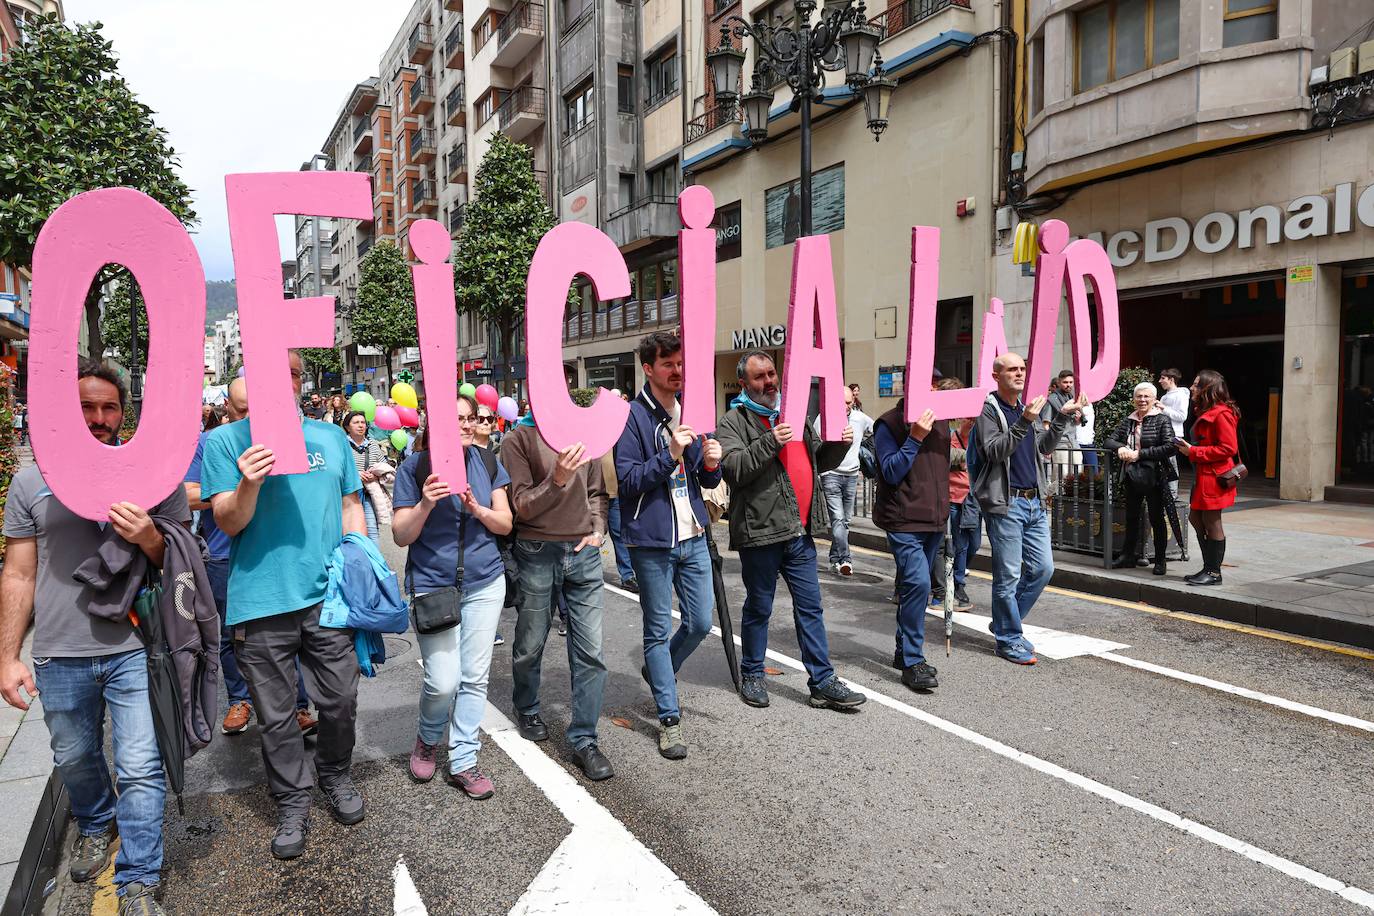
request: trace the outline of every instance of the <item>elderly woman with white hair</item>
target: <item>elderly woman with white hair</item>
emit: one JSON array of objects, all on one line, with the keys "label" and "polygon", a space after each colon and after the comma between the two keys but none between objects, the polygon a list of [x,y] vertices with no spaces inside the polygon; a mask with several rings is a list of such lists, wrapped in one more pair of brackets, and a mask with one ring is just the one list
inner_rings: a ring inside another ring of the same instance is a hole
[{"label": "elderly woman with white hair", "polygon": [[1114,564],[1115,568],[1142,566],[1141,501],[1146,501],[1154,539],[1154,575],[1166,574],[1165,554],[1167,539],[1163,501],[1167,492],[1167,483],[1177,477],[1177,471],[1169,460],[1174,451],[1172,423],[1158,404],[1156,387],[1151,383],[1142,381],[1133,391],[1134,411],[1122,419],[1105,441],[1107,448],[1112,449],[1123,463],[1127,511],[1125,540],[1122,552]]}]

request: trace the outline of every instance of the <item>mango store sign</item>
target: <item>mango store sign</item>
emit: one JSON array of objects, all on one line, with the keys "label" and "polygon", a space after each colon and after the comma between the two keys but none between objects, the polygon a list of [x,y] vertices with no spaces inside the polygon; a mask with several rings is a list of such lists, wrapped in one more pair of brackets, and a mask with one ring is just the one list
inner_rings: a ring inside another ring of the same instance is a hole
[{"label": "mango store sign", "polygon": [[[187,232],[165,207],[133,188],[106,188],[78,194],[53,212],[38,236],[33,260],[30,395],[33,450],[47,483],[63,504],[84,517],[104,521],[110,505],[123,499],[151,507],[179,484],[195,450],[199,430],[206,298],[203,267]],[[333,297],[283,298],[275,216],[300,215],[371,221],[373,215],[370,174],[346,172],[229,174],[226,189],[253,440],[275,452],[274,474],[306,473],[308,464],[289,373],[288,348],[334,345]],[[604,390],[586,409],[572,403],[564,377],[561,332],[568,288],[577,277],[586,277],[599,301],[630,295],[628,266],[611,238],[589,224],[564,221],[542,237],[528,272],[525,318],[529,396],[542,438],[556,451],[580,442],[593,457],[609,452],[624,428],[630,405]],[[1093,240],[1070,241],[1067,225],[1052,219],[1040,231],[1026,391],[1048,390],[1062,294],[1067,293],[1074,368],[1082,392],[1095,401],[1110,392],[1119,373],[1120,347],[1116,285],[1107,253]],[[110,262],[128,267],[142,290],[149,318],[149,355],[143,412],[137,435],[120,447],[107,446],[86,433],[76,382],[76,349],[85,295],[99,268]],[[781,422],[803,424],[813,377],[820,380],[822,438],[840,440],[845,424],[844,385],[829,237],[800,237],[795,245],[781,394]],[[436,220],[418,220],[410,227],[420,358],[424,374],[433,467],[458,492],[467,486],[457,418],[456,318],[449,232]],[[679,265],[684,367],[683,422],[702,433],[715,429],[716,230],[710,227],[716,206],[709,190],[695,185],[679,195]],[[937,227],[912,229],[907,378],[928,378],[933,368],[940,237]],[[931,408],[940,419],[977,415],[991,384],[992,361],[1006,349],[1001,300],[994,298],[985,317],[977,387],[952,391],[910,390],[904,406],[908,422]],[[1095,352],[1090,339],[1091,307],[1101,331]]]}]

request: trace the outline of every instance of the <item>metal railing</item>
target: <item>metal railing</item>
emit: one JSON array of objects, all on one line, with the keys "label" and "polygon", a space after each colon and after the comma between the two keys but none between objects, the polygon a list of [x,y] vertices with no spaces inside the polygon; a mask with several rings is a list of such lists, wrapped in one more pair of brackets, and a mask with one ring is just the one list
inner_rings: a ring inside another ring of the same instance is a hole
[{"label": "metal railing", "polygon": [[869,22],[882,28],[884,39],[912,27],[939,12],[951,7],[970,9],[971,0],[905,0],[903,2],[893,5],[883,12],[871,18]]},{"label": "metal railing", "polygon": [[366,134],[371,130],[371,122],[369,116],[362,116],[354,127],[353,138],[355,144]]},{"label": "metal railing", "polygon": [[357,161],[353,170],[359,172],[371,172],[373,167],[373,158],[370,152]]},{"label": "metal railing", "polygon": [[464,30],[463,20],[460,18],[455,24],[448,34],[446,39],[444,48],[445,60],[450,59],[456,49],[461,49],[463,44]]},{"label": "metal railing", "polygon": [[411,182],[410,193],[410,199],[412,212],[423,207],[434,206],[437,202],[435,183],[431,180],[416,180]]},{"label": "metal railing", "polygon": [[513,90],[497,110],[499,128],[506,128],[518,114],[526,113],[544,117],[546,112],[544,88],[526,85]]},{"label": "metal railing", "polygon": [[634,202],[611,213],[608,219],[613,220],[640,208],[656,204],[677,206],[677,197],[652,195],[635,200]]},{"label": "metal railing", "polygon": [[452,208],[449,214],[449,226],[451,233],[460,230],[464,225],[468,206],[468,202],[463,202]]},{"label": "metal railing", "polygon": [[504,46],[517,29],[529,29],[543,32],[545,18],[545,12],[543,4],[521,0],[501,22],[498,28],[498,48]]},{"label": "metal railing", "polygon": [[408,57],[413,60],[421,43],[432,45],[432,33],[429,25],[425,23],[418,23],[412,31],[408,40]]},{"label": "metal railing", "polygon": [[432,96],[431,82],[429,76],[418,76],[411,84],[409,95],[409,99],[412,107],[418,103],[422,97],[428,96]]},{"label": "metal railing", "polygon": [[466,157],[466,143],[457,146],[450,150],[446,157],[446,163],[447,173],[450,177],[461,168],[465,167],[467,162]]},{"label": "metal railing", "polygon": [[373,246],[374,242],[374,238],[368,237],[358,243],[357,250],[357,257],[361,260]]},{"label": "metal railing", "polygon": [[455,112],[463,112],[465,104],[464,84],[459,84],[450,91],[445,100],[445,120],[449,122]]},{"label": "metal railing", "polygon": [[686,142],[692,142],[701,138],[713,131],[732,123],[737,123],[741,120],[739,107],[734,105],[728,106],[721,105],[710,109],[700,116],[688,122],[686,128]]},{"label": "metal railing", "polygon": [[433,149],[435,145],[434,130],[426,128],[413,132],[409,148],[409,153],[411,160],[416,159],[422,149]]}]

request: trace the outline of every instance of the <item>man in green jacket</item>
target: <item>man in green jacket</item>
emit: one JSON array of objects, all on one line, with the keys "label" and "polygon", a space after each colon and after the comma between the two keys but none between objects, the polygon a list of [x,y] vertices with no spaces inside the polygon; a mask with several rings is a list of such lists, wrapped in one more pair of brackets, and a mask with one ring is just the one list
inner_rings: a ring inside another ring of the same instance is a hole
[{"label": "man in green jacket", "polygon": [[763,678],[769,624],[778,576],[782,575],[791,593],[802,661],[807,671],[811,706],[845,710],[862,704],[867,697],[848,688],[834,672],[830,662],[819,587],[816,548],[810,531],[826,524],[826,509],[818,473],[838,467],[853,440],[853,427],[845,428],[843,441],[822,444],[809,424],[803,424],[799,441],[790,425],[779,423],[777,370],[770,356],[757,350],[743,354],[736,369],[742,391],[716,430],[722,450],[722,473],[731,491],[730,546],[739,552],[746,595],[742,613],[741,697],[748,706],[767,707],[770,702]]}]

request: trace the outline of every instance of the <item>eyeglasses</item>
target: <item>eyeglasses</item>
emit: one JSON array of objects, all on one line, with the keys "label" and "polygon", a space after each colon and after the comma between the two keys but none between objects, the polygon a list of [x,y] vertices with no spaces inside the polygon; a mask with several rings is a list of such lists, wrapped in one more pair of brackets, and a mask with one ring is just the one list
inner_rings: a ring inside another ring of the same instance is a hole
[{"label": "eyeglasses", "polygon": [[478,422],[478,418],[472,415],[460,415],[458,419],[461,426],[469,426],[474,425]]}]

